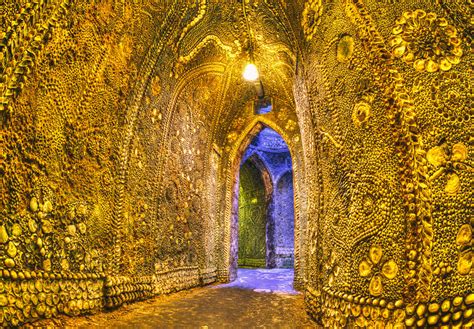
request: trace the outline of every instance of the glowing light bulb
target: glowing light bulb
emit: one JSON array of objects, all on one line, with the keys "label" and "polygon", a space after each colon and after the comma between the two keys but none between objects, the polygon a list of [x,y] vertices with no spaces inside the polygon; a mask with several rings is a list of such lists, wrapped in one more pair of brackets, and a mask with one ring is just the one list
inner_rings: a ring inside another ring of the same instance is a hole
[{"label": "glowing light bulb", "polygon": [[252,63],[248,63],[250,64],[247,64],[244,70],[243,75],[244,79],[248,81],[254,81],[258,80],[259,76],[259,73],[257,67]]}]

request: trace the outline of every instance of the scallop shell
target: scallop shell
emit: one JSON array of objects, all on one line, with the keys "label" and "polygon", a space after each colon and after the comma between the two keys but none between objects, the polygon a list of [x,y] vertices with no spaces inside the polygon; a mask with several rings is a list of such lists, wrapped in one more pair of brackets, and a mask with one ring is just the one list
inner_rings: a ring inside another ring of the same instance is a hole
[{"label": "scallop shell", "polygon": [[472,239],[472,230],[471,225],[467,224],[463,224],[465,225],[462,225],[457,235],[456,239],[456,243],[461,246],[468,245]]},{"label": "scallop shell", "polygon": [[371,272],[372,268],[372,264],[367,260],[363,259],[359,265],[359,272],[360,276],[364,277],[368,276]]},{"label": "scallop shell", "polygon": [[445,192],[449,195],[454,195],[458,193],[460,189],[460,180],[458,175],[454,173],[451,173],[448,178],[448,180],[445,187]]},{"label": "scallop shell", "polygon": [[427,161],[435,167],[437,167],[441,166],[445,164],[448,158],[446,154],[443,149],[439,146],[436,146],[428,151],[426,155]]},{"label": "scallop shell", "polygon": [[466,160],[468,155],[468,151],[465,145],[461,143],[456,143],[458,144],[453,145],[452,149],[452,153],[451,160],[454,161],[462,161]]},{"label": "scallop shell", "polygon": [[383,288],[382,284],[382,280],[380,275],[377,274],[373,276],[369,284],[369,291],[372,296],[380,296],[382,293]]},{"label": "scallop shell", "polygon": [[372,263],[376,265],[380,260],[382,256],[382,250],[381,246],[377,245],[372,245],[369,250],[369,256]]},{"label": "scallop shell", "polygon": [[384,277],[388,278],[386,279],[391,279],[395,278],[398,272],[398,267],[395,261],[391,260],[388,261],[383,264],[382,269],[382,271],[381,271]]}]

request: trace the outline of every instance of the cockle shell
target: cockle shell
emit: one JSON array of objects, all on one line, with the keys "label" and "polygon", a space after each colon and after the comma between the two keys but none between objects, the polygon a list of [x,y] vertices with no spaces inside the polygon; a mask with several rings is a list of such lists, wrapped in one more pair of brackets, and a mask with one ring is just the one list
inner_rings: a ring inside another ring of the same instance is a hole
[{"label": "cockle shell", "polygon": [[452,153],[451,160],[454,161],[462,161],[466,160],[468,155],[468,151],[465,145],[461,143],[456,143],[458,144],[453,145],[452,149]]},{"label": "cockle shell", "polygon": [[398,267],[394,260],[388,260],[382,267],[382,274],[388,279],[394,279],[398,271]]},{"label": "cockle shell", "polygon": [[454,173],[451,173],[448,177],[448,179],[445,188],[445,192],[449,195],[454,195],[458,193],[460,189],[460,180],[458,175]]},{"label": "cockle shell", "polygon": [[426,157],[429,163],[433,165],[434,167],[438,167],[446,163],[448,157],[444,151],[440,146],[436,146],[428,151],[426,155]]},{"label": "cockle shell", "polygon": [[467,224],[463,224],[465,225],[462,225],[456,237],[456,243],[461,246],[468,245],[472,239],[472,230],[471,225]]}]

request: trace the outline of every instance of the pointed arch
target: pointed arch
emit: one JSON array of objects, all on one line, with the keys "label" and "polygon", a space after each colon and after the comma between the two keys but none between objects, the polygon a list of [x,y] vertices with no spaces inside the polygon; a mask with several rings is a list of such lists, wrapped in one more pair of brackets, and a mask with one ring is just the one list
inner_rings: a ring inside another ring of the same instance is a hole
[{"label": "pointed arch", "polygon": [[[289,143],[290,138],[283,128],[275,122],[267,117],[263,116],[257,116],[251,121],[238,137],[227,157],[227,161],[223,164],[225,175],[224,209],[222,215],[221,229],[222,233],[221,244],[216,247],[221,251],[216,254],[222,255],[219,265],[218,271],[220,280],[225,282],[234,280],[237,275],[237,258],[238,244],[237,240],[238,224],[238,215],[239,169],[242,158],[247,148],[254,138],[266,127],[270,128],[277,132],[283,139],[287,145],[293,162],[294,177],[298,177],[297,173],[299,169],[298,166],[299,161],[294,161],[297,155],[294,144]],[[294,263],[295,283],[300,282],[303,275],[303,271],[300,265],[303,261],[302,248],[300,248],[300,237],[302,238],[305,234],[301,231],[304,227],[300,222],[298,197],[299,197],[298,185],[295,181],[294,197],[294,203],[295,207],[294,212],[294,242]]]}]

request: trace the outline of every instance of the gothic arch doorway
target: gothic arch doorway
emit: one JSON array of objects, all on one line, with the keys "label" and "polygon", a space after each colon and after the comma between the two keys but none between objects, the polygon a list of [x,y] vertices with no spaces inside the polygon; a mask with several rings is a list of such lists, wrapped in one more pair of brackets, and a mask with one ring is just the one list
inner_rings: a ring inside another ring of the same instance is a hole
[{"label": "gothic arch doorway", "polygon": [[[290,149],[280,134],[266,125],[259,123],[252,129],[241,143],[237,157],[239,166],[235,167],[236,175],[233,189],[231,218],[229,280],[235,279],[237,267],[293,268],[295,256],[295,220],[292,166],[292,159]],[[281,187],[276,191],[277,183]],[[282,206],[280,202],[285,202],[286,206]]]}]

